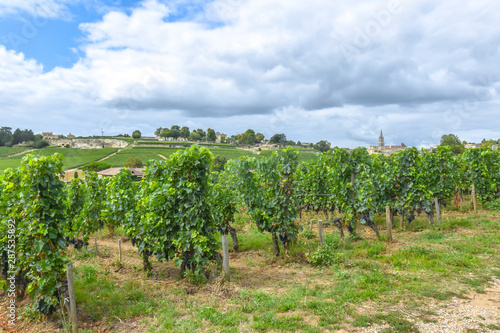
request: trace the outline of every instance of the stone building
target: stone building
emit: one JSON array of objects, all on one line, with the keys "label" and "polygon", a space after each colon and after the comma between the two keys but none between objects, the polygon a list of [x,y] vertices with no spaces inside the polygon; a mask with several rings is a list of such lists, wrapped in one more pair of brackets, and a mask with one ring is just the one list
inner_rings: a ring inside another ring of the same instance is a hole
[{"label": "stone building", "polygon": [[380,135],[378,141],[378,145],[370,145],[368,148],[368,152],[370,155],[373,154],[383,154],[387,156],[390,155],[395,152],[406,149],[407,148],[405,144],[401,142],[401,145],[385,145],[385,142],[382,130],[381,129]]},{"label": "stone building", "polygon": [[45,140],[51,140],[56,139],[60,136],[59,135],[55,134],[52,133],[54,132],[42,132],[42,138]]},{"label": "stone building", "polygon": [[216,143],[221,143],[226,141],[227,136],[228,135],[223,133],[217,132],[216,132]]}]

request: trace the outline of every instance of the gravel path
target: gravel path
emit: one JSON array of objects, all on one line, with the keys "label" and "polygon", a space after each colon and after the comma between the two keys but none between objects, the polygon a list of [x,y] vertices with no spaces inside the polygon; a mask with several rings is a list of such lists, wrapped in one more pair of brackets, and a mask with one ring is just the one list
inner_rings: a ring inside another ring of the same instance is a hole
[{"label": "gravel path", "polygon": [[[429,304],[426,310],[436,314],[428,316],[425,323],[419,317],[419,313],[407,313],[405,317],[416,326],[421,333],[445,333],[500,332],[500,279],[494,279],[491,284],[490,287],[486,288],[484,294],[468,294],[469,299],[460,299],[454,297],[451,301]],[[358,332],[374,333],[381,332],[389,327],[388,325],[375,325],[371,327],[362,329]]]}]

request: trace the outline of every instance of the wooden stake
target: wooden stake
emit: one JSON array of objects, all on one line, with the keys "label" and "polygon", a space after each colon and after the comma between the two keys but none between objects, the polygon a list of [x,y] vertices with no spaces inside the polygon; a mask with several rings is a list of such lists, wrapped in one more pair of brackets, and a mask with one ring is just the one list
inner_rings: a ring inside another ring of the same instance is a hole
[{"label": "wooden stake", "polygon": [[437,225],[440,226],[441,222],[440,206],[439,201],[437,197],[435,197],[434,200],[435,205],[436,209],[436,215],[437,221]]},{"label": "wooden stake", "polygon": [[477,209],[476,192],[476,188],[474,183],[472,186],[472,199],[474,211],[475,214],[477,214]]},{"label": "wooden stake", "polygon": [[72,264],[67,262],[66,266],[67,270],[68,290],[69,294],[70,310],[70,321],[71,319],[72,332],[74,333],[78,332],[78,321],[76,308],[76,304],[74,288],[73,281]]},{"label": "wooden stake", "polygon": [[225,277],[226,281],[230,281],[229,259],[228,252],[228,244],[227,235],[222,235],[223,258],[224,269],[225,273]]},{"label": "wooden stake", "polygon": [[400,221],[400,229],[403,230],[404,225],[404,221],[405,213],[404,208],[401,214]]},{"label": "wooden stake", "polygon": [[391,242],[393,241],[392,234],[392,230],[391,213],[390,206],[386,206],[386,221],[388,236],[388,241]]},{"label": "wooden stake", "polygon": [[98,249],[97,242],[96,238],[94,238],[95,242],[95,251],[97,257],[98,255]]},{"label": "wooden stake", "polygon": [[463,193],[462,188],[459,189],[460,203],[460,210],[462,210],[463,206]]},{"label": "wooden stake", "polygon": [[121,263],[122,259],[122,255],[121,244],[121,239],[118,240],[119,254],[119,260]]},{"label": "wooden stake", "polygon": [[318,222],[318,228],[320,241],[321,245],[324,245],[325,241],[324,240],[323,223],[323,222],[324,221],[320,220]]},{"label": "wooden stake", "polygon": [[312,231],[313,227],[313,220],[311,220],[310,223],[310,228]]}]

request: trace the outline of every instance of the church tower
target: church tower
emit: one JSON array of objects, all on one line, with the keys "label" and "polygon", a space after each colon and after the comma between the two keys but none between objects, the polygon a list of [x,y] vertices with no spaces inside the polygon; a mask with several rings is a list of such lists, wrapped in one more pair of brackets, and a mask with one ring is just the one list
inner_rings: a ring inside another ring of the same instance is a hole
[{"label": "church tower", "polygon": [[381,130],[379,138],[379,149],[383,149],[384,145],[385,147],[384,141],[384,137],[382,131],[383,130]]}]

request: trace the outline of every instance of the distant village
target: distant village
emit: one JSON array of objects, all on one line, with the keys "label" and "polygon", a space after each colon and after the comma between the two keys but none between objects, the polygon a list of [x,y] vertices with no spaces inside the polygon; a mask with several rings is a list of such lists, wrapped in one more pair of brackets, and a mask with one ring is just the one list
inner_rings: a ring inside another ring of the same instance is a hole
[{"label": "distant village", "polygon": [[[290,141],[278,142],[264,138],[258,142],[252,143],[239,142],[238,135],[234,135],[230,137],[226,133],[216,132],[213,141],[192,140],[192,138],[179,136],[175,137],[171,137],[159,134],[153,137],[147,137],[141,136],[140,140],[152,140],[166,142],[170,142],[174,145],[177,143],[185,143],[194,142],[198,143],[209,142],[224,144],[238,145],[248,149],[271,150],[276,150],[285,145],[300,148],[304,152],[326,151],[332,148],[331,142],[323,140],[315,144],[307,142],[296,142]],[[109,138],[77,138],[74,134],[63,135],[55,134],[52,132],[42,132],[43,139],[48,141],[52,145],[58,145],[76,148],[88,149],[97,148],[123,148],[129,144],[121,140],[129,135],[122,135]],[[403,142],[399,145],[391,144],[386,145],[382,129],[379,136],[377,145],[368,145],[367,150],[370,155],[377,154],[382,154],[387,156],[391,154],[408,148]],[[463,143],[464,149],[476,148],[484,146],[482,143]],[[499,147],[498,142],[488,146],[492,149],[496,149]],[[429,149],[436,149],[440,145],[435,145]],[[318,149],[318,144],[322,145],[323,149]],[[343,148],[349,152],[351,148]],[[310,151],[306,150],[310,147]]]}]

